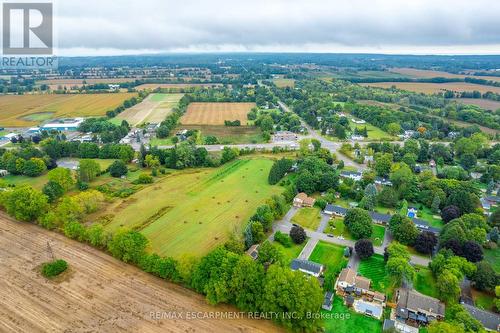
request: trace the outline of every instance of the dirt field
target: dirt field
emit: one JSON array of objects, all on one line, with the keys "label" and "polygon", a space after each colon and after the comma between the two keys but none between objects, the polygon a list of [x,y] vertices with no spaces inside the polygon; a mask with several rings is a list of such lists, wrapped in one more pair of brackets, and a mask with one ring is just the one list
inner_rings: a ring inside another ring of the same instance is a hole
[{"label": "dirt field", "polygon": [[[202,296],[184,288],[154,277],[132,266],[125,264],[98,250],[30,224],[14,221],[0,213],[0,246],[1,250],[0,263],[0,332],[178,332],[274,332],[280,329],[268,321],[244,319],[185,319],[188,312],[237,311],[234,307],[226,306],[211,307],[207,304]],[[37,272],[37,267],[44,262],[48,261],[47,242],[49,242],[56,257],[65,259],[71,268],[55,281],[48,281]],[[151,316],[152,312],[166,313],[173,312],[184,317],[175,319],[162,318],[158,319]]]},{"label": "dirt field", "polygon": [[480,76],[457,74],[449,73],[441,71],[425,70],[409,68],[393,68],[389,71],[414,78],[432,78],[436,77],[453,78],[458,78],[462,79],[466,77],[476,78],[481,79],[495,81],[500,81],[500,77],[490,76]]},{"label": "dirt field", "polygon": [[500,102],[498,101],[489,100],[485,99],[462,98],[461,98],[456,98],[458,99],[453,99],[464,104],[467,104],[476,105],[486,110],[490,110],[494,111],[498,109],[500,109]]},{"label": "dirt field", "polygon": [[183,94],[150,94],[146,99],[130,108],[119,114],[116,118],[126,120],[132,125],[135,126],[143,122],[156,123],[163,121],[168,114],[177,103],[182,98]]},{"label": "dirt field", "polygon": [[169,89],[167,88],[177,89],[195,87],[213,87],[222,86],[222,84],[218,83],[169,83],[166,83],[162,84],[143,84],[136,87],[137,90],[153,89],[160,88],[164,88]]},{"label": "dirt field", "polygon": [[40,121],[52,118],[85,116],[96,116],[105,115],[107,111],[114,109],[126,100],[137,95],[134,93],[110,93],[108,94],[65,94],[23,95],[8,95],[0,97],[0,126],[5,127],[24,127],[38,125]]},{"label": "dirt field", "polygon": [[255,103],[189,103],[186,113],[181,118],[181,124],[192,125],[224,125],[224,120],[240,120],[242,125],[247,124],[247,114],[252,108],[256,106]]},{"label": "dirt field", "polygon": [[500,93],[500,87],[481,85],[461,82],[443,83],[426,83],[404,82],[380,82],[376,83],[363,83],[360,85],[366,86],[370,86],[384,88],[389,88],[395,86],[399,89],[417,92],[422,93],[431,94],[441,92],[448,90],[459,92],[466,91],[473,91],[475,90],[484,93],[489,91],[497,93]]},{"label": "dirt field", "polygon": [[278,79],[274,79],[273,81],[276,86],[280,88],[288,87],[292,87],[292,89],[295,85],[295,80],[293,79],[280,78]]}]

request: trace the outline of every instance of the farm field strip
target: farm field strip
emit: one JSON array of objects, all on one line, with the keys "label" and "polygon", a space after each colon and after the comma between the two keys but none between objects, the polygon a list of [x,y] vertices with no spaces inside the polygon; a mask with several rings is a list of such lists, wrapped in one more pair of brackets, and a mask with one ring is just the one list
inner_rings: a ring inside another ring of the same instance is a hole
[{"label": "farm field strip", "polygon": [[189,104],[186,113],[181,118],[180,123],[188,125],[224,125],[224,120],[240,120],[242,125],[247,124],[247,115],[256,104],[254,103],[201,103],[198,102]]},{"label": "farm field strip", "polygon": [[[32,95],[12,95],[0,96],[0,126],[5,127],[24,127],[38,125],[39,121],[48,118],[101,116],[106,114],[106,112],[115,108],[122,104],[125,100],[137,95],[134,93],[106,93],[104,94],[54,94]],[[40,118],[41,114],[44,117]]]},{"label": "farm field strip", "polygon": [[419,93],[433,94],[446,91],[447,90],[459,92],[469,91],[478,91],[482,93],[491,92],[500,93],[500,87],[482,85],[462,82],[434,83],[408,82],[379,82],[375,83],[362,83],[359,85],[368,86],[388,89],[395,85],[398,89],[411,91]]},{"label": "farm field strip", "polygon": [[414,78],[433,78],[437,77],[450,78],[454,78],[463,79],[467,77],[472,78],[488,80],[495,81],[500,81],[500,77],[494,76],[483,76],[471,75],[457,74],[440,71],[428,70],[417,69],[409,68],[391,68],[390,72],[399,74],[407,76]]},{"label": "farm field strip", "polygon": [[126,227],[141,231],[151,242],[153,251],[159,254],[178,257],[184,254],[203,255],[210,251],[216,245],[224,242],[232,231],[240,232],[257,207],[274,194],[280,194],[281,188],[277,186],[272,186],[267,183],[268,174],[273,162],[267,159],[254,159],[250,160],[239,160],[215,169],[203,169],[176,171],[126,199],[118,200],[106,208],[103,214],[113,216],[112,221],[104,227],[109,230]]},{"label": "farm field strip", "polygon": [[195,87],[205,88],[212,87],[218,87],[223,85],[220,83],[157,83],[159,84],[151,83],[147,83],[137,86],[136,89],[139,90],[154,89],[158,88],[173,89],[179,89]]},{"label": "farm field strip", "polygon": [[168,114],[177,103],[182,98],[183,94],[158,94],[151,94],[140,103],[135,105],[116,116],[117,119],[127,120],[133,127],[145,122],[156,123],[163,121]]},{"label": "farm field strip", "polygon": [[[176,313],[220,311],[239,311],[231,306],[209,306],[202,295],[148,274],[133,266],[119,261],[107,254],[94,248],[31,224],[15,221],[0,212],[0,248],[2,248],[2,265],[0,265],[0,327],[0,332],[46,332],[50,331],[95,332],[223,332],[274,332],[282,330],[268,321],[244,319],[223,319],[215,320],[200,318],[193,320],[169,319],[165,318],[157,319],[150,315],[154,312],[175,311]],[[37,267],[50,259],[47,249],[47,242],[51,245],[55,257],[67,260],[70,270],[54,281],[48,281],[37,271]]]}]

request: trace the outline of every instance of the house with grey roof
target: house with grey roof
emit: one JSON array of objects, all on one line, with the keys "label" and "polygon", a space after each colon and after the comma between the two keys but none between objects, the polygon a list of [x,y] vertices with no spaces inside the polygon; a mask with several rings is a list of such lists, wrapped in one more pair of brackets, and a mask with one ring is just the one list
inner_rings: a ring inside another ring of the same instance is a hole
[{"label": "house with grey roof", "polygon": [[360,181],[362,178],[362,173],[360,172],[342,171],[340,173],[340,177],[353,179],[355,181]]},{"label": "house with grey roof", "polygon": [[322,309],[329,311],[331,311],[333,306],[334,293],[330,291],[325,292],[324,301],[322,305]]},{"label": "house with grey roof", "polygon": [[397,290],[396,298],[397,302],[396,313],[396,318],[411,326],[417,327],[428,324],[434,320],[440,320],[444,319],[445,313],[445,304],[435,298],[424,295],[416,291],[405,288],[401,288]]},{"label": "house with grey roof", "polygon": [[290,268],[295,271],[298,270],[305,273],[315,277],[319,277],[323,272],[324,270],[324,266],[318,263],[313,262],[308,260],[300,259],[294,259],[291,263]]},{"label": "house with grey roof", "polygon": [[391,217],[391,215],[387,214],[383,214],[375,212],[370,211],[369,214],[373,221],[374,222],[380,224],[386,224],[390,221]]},{"label": "house with grey roof", "polygon": [[467,311],[477,320],[484,326],[484,328],[490,331],[499,332],[500,330],[500,315],[487,311],[478,308],[469,304],[462,304]]},{"label": "house with grey roof", "polygon": [[337,206],[338,205],[327,204],[324,210],[324,213],[328,215],[334,215],[343,217],[346,215],[347,211],[347,209],[343,207]]},{"label": "house with grey roof", "polygon": [[415,225],[418,230],[422,232],[425,231],[431,232],[435,234],[437,234],[439,233],[439,229],[429,226],[428,222],[424,220],[417,218],[412,218],[411,220]]}]

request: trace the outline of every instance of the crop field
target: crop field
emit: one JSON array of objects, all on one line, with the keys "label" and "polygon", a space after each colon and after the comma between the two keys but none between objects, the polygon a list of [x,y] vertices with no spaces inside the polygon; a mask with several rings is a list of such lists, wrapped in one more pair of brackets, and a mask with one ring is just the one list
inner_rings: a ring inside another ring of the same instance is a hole
[{"label": "crop field", "polygon": [[141,231],[151,241],[153,251],[162,255],[178,257],[184,254],[203,255],[210,251],[213,247],[224,242],[233,231],[240,232],[257,207],[274,194],[279,194],[282,189],[278,186],[272,186],[267,183],[268,174],[273,162],[268,159],[254,159],[250,160],[238,160],[216,169],[202,169],[175,171],[148,187],[134,194],[126,199],[118,200],[107,207],[103,214],[112,217],[111,222],[105,226],[107,230],[114,230],[121,227],[126,227]]},{"label": "crop field", "polygon": [[79,117],[100,116],[105,115],[107,111],[111,110],[122,104],[125,100],[137,95],[134,93],[110,93],[108,94],[54,94],[32,95],[12,95],[0,96],[0,126],[5,127],[26,127],[38,125],[40,121],[52,118],[71,117]]},{"label": "crop field", "polygon": [[295,81],[294,79],[278,78],[279,79],[274,79],[273,82],[278,88],[284,88],[289,87],[293,88],[295,85]]},{"label": "crop field", "polygon": [[[60,234],[43,229],[33,224],[15,221],[0,213],[0,246],[2,250],[0,272],[0,332],[183,332],[274,332],[282,330],[266,320],[251,320],[244,317],[225,319],[223,315],[217,320],[199,317],[195,320],[156,318],[150,314],[172,311],[185,316],[187,312],[203,313],[212,311],[233,312],[238,310],[230,306],[209,306],[202,295],[150,275],[131,265],[126,264],[97,249],[70,239]],[[56,258],[63,259],[69,263],[69,270],[54,280],[48,280],[39,273],[39,266],[51,259],[47,249],[48,242]]]},{"label": "crop field", "polygon": [[189,103],[186,113],[181,118],[181,124],[190,125],[224,125],[224,120],[240,120],[242,125],[247,125],[247,115],[256,104],[254,103]]},{"label": "crop field", "polygon": [[466,77],[475,78],[494,81],[500,81],[500,77],[492,76],[479,76],[459,74],[450,73],[441,71],[427,70],[408,68],[394,68],[390,69],[390,73],[391,72],[403,75],[408,77],[415,78],[433,78],[437,77],[450,78],[455,78],[462,79]]},{"label": "crop field", "polygon": [[209,125],[181,125],[176,130],[184,129],[193,130],[200,130],[202,137],[211,136],[216,136],[221,144],[234,144],[257,143],[261,143],[265,142],[262,136],[262,132],[259,127],[251,126],[231,126]]},{"label": "crop field", "polygon": [[158,88],[163,89],[179,89],[195,87],[204,88],[223,86],[219,83],[157,83],[159,84],[151,83],[146,83],[148,84],[143,84],[136,87],[137,90],[156,89]]},{"label": "crop field", "polygon": [[446,91],[447,90],[458,92],[469,91],[478,91],[482,93],[491,92],[500,93],[500,87],[489,86],[469,83],[461,82],[437,83],[429,83],[407,82],[379,82],[375,83],[360,83],[364,86],[369,86],[383,88],[390,88],[395,85],[398,89],[411,91],[419,93],[433,94]]},{"label": "crop field", "polygon": [[490,110],[495,111],[499,109],[500,109],[500,102],[486,99],[465,98],[456,98],[455,101],[468,105],[475,105],[480,107],[486,110]]},{"label": "crop field", "polygon": [[180,99],[182,98],[183,94],[168,94],[157,93],[151,94],[140,103],[135,105],[116,116],[117,119],[121,120],[125,120],[134,126],[144,123],[159,123],[164,120],[167,115],[171,112],[172,108],[176,106]]}]

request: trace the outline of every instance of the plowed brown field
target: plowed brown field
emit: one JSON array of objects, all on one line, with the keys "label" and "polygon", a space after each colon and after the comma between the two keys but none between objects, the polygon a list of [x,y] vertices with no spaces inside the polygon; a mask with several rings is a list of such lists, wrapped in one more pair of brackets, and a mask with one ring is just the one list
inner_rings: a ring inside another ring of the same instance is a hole
[{"label": "plowed brown field", "polygon": [[[213,319],[201,318],[186,320],[187,312],[238,311],[234,308],[229,306],[209,307],[202,296],[177,285],[172,284],[143,272],[137,268],[121,262],[102,252],[91,247],[66,238],[62,235],[45,230],[35,225],[14,221],[0,212],[0,332],[178,332],[274,332],[280,329],[268,321],[243,318],[237,319]],[[37,272],[37,267],[50,259],[47,249],[47,242],[49,242],[56,258],[65,259],[71,268],[61,276],[59,281],[48,281]],[[164,312],[176,312],[177,319],[165,318]],[[163,318],[159,319],[151,315],[159,311]]]}]

